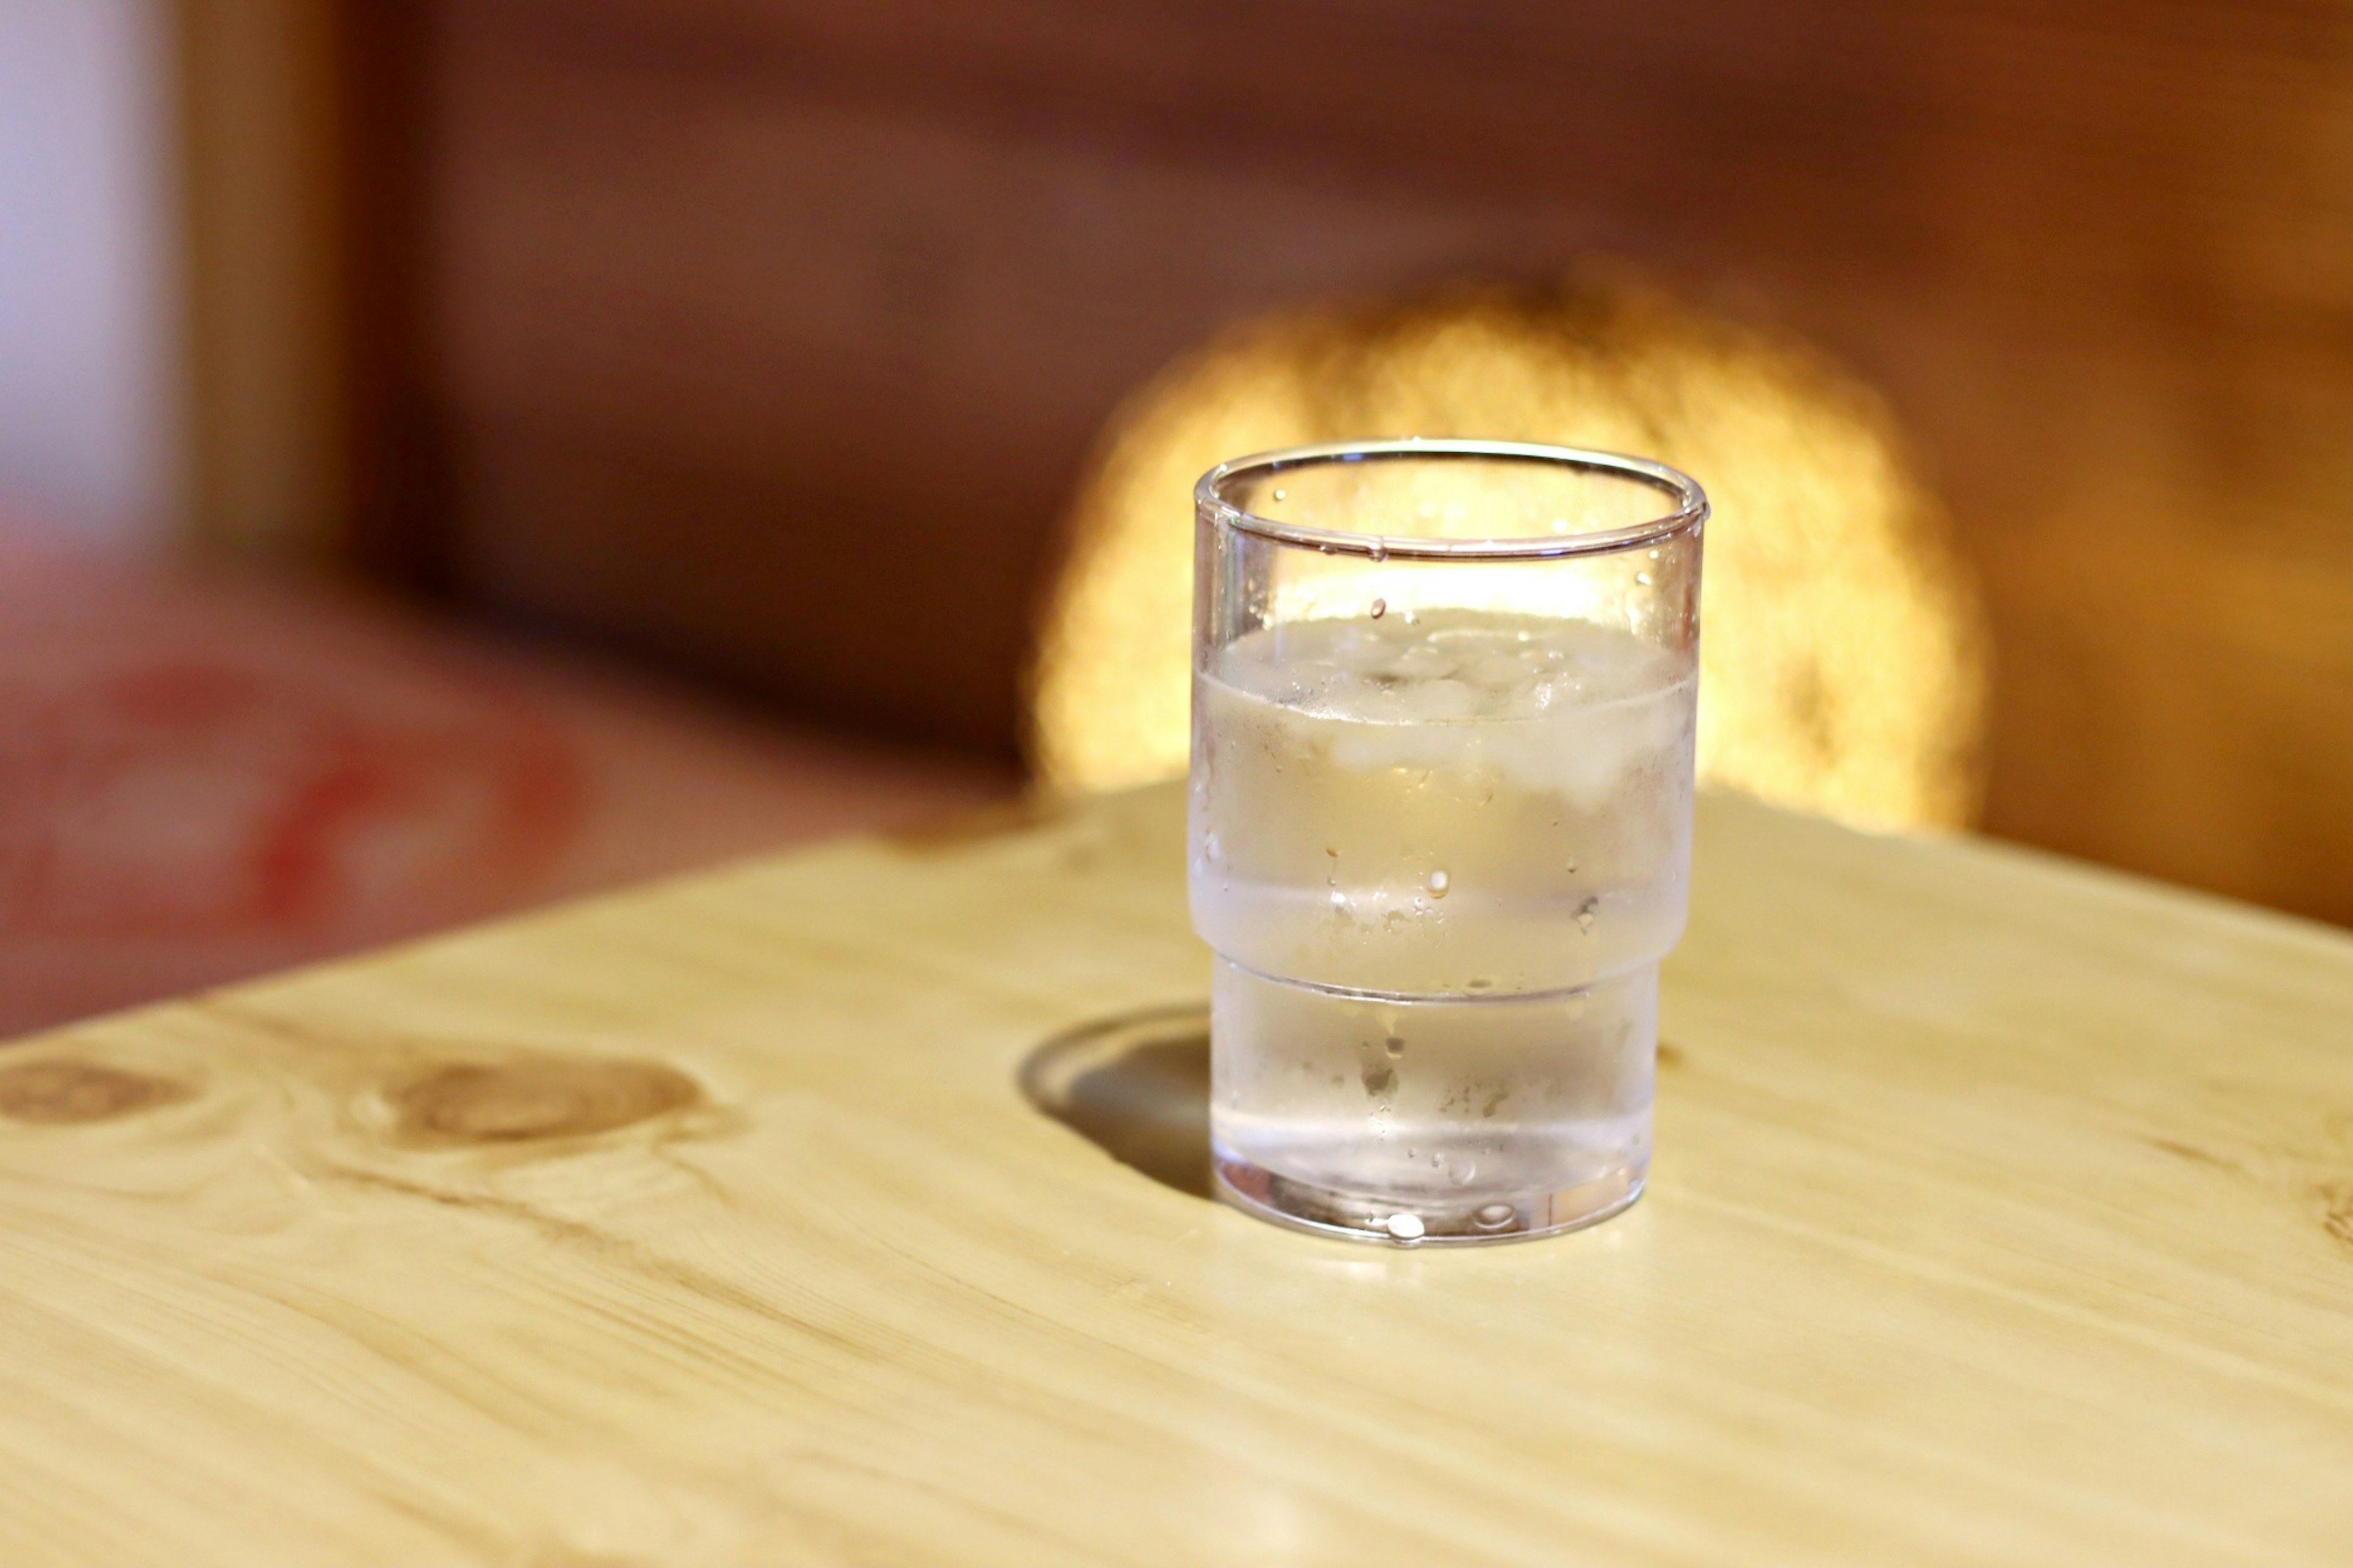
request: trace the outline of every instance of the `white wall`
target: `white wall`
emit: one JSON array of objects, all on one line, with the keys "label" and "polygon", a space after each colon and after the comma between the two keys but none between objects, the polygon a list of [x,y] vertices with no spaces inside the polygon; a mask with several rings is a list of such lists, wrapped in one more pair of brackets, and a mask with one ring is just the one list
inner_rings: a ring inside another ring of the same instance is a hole
[{"label": "white wall", "polygon": [[0,516],[43,521],[97,540],[158,544],[164,536],[173,492],[176,387],[169,91],[167,18],[158,0],[0,0]]}]

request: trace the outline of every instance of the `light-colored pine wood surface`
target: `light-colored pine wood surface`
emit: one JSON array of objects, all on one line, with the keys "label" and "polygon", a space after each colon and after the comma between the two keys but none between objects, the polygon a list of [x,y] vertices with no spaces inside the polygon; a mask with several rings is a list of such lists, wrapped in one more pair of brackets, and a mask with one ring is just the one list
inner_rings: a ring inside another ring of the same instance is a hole
[{"label": "light-colored pine wood surface", "polygon": [[[1181,906],[1178,797],[1165,789],[1030,820],[764,862],[20,1043],[0,1052],[0,1562],[44,1563],[2320,1563],[2353,1554],[2353,937],[1988,847],[1865,838],[1727,799],[1703,805],[1692,931],[1667,972],[1654,1186],[1630,1214],[1572,1237],[1454,1254],[1377,1249],[1282,1233],[1182,1190],[1206,967]],[[1052,1117],[1057,1063],[1126,1040],[1136,1071],[1100,1068]]]}]

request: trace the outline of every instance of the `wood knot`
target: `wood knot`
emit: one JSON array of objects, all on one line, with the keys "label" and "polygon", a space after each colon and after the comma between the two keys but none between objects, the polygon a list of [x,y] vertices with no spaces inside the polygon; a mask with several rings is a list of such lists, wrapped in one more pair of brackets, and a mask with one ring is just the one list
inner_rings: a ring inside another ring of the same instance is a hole
[{"label": "wood knot", "polygon": [[2327,1234],[2347,1247],[2353,1247],[2353,1185],[2323,1186],[2316,1193],[2322,1205],[2322,1226]]},{"label": "wood knot", "polygon": [[26,1063],[0,1069],[0,1114],[21,1122],[46,1125],[77,1124],[111,1120],[185,1099],[190,1092],[186,1085],[88,1062],[55,1059]]},{"label": "wood knot", "polygon": [[492,1064],[452,1064],[396,1087],[387,1097],[397,1116],[396,1134],[405,1142],[432,1146],[501,1144],[584,1137],[605,1133],[693,1105],[703,1097],[689,1077],[667,1066],[641,1061],[542,1058]]}]

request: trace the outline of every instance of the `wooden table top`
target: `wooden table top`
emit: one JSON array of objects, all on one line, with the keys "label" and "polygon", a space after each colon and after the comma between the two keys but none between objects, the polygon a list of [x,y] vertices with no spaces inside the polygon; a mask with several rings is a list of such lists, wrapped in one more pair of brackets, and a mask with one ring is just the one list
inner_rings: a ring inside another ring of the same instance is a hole
[{"label": "wooden table top", "polygon": [[1167,788],[917,840],[846,842],[25,1041],[0,1053],[0,1560],[11,1563],[236,1563],[2306,1562],[2353,1556],[2353,936],[2006,849],[1859,836],[1729,799],[1702,804],[1692,930],[1666,971],[1653,1185],[1631,1213],[1573,1237],[1467,1252],[1383,1249],[1283,1233],[1200,1196],[1205,959],[1185,923],[1178,795]]}]

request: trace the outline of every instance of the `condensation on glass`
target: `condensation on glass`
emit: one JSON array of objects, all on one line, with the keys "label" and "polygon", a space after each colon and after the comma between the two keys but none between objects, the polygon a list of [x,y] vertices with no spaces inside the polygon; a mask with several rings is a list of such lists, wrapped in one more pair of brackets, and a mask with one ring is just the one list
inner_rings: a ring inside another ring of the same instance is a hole
[{"label": "condensation on glass", "polygon": [[1590,1224],[1638,1196],[1650,1158],[1658,963],[1681,935],[1688,882],[1704,494],[1691,479],[1659,464],[1608,454],[1491,441],[1401,440],[1294,448],[1221,464],[1198,483],[1187,883],[1195,928],[1214,952],[1212,1127],[1214,1166],[1225,1196],[1261,1216],[1335,1235],[1421,1246],[1518,1238]]}]

